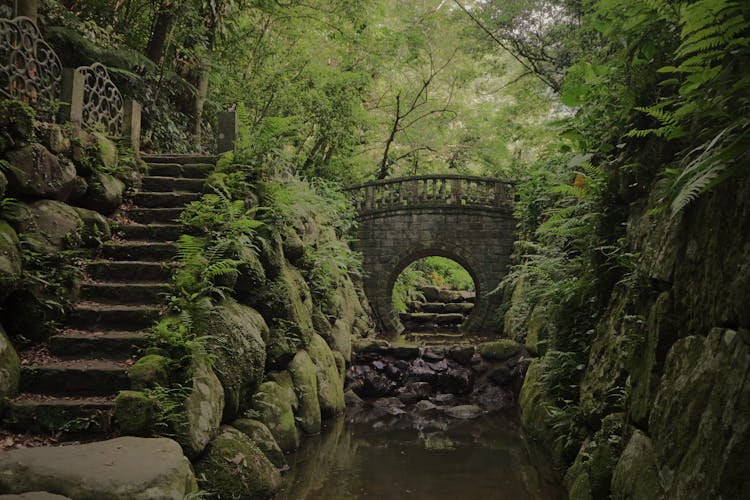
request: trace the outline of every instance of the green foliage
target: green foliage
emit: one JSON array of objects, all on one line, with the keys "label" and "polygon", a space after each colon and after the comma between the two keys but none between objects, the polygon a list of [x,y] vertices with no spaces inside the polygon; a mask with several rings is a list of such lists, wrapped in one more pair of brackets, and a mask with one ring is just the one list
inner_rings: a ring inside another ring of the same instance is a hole
[{"label": "green foliage", "polygon": [[425,299],[419,288],[428,285],[455,290],[474,290],[474,280],[465,268],[453,260],[437,256],[431,256],[416,261],[410,264],[400,273],[395,282],[392,294],[392,301],[394,308],[397,312],[406,312],[408,302]]}]

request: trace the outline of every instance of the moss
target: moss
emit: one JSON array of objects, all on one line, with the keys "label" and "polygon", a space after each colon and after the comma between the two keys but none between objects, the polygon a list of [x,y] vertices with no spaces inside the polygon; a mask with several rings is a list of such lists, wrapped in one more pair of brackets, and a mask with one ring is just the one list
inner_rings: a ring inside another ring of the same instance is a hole
[{"label": "moss", "polygon": [[663,498],[663,493],[660,482],[658,469],[652,443],[648,436],[639,431],[635,431],[621,455],[613,472],[611,487],[613,500],[634,500],[656,498]]},{"label": "moss", "polygon": [[96,132],[92,134],[95,139],[95,143],[94,156],[102,165],[107,172],[117,168],[118,164],[118,152],[115,143],[108,138],[104,133]]},{"label": "moss", "polygon": [[202,457],[194,464],[196,475],[202,489],[216,493],[219,498],[269,498],[281,487],[281,475],[253,441],[243,433],[229,426],[224,426],[220,434],[210,443]]},{"label": "moss", "polygon": [[2,100],[0,103],[0,144],[4,150],[13,145],[31,141],[33,139],[35,114],[34,110],[28,105],[20,101],[14,100]]},{"label": "moss", "polygon": [[309,434],[316,434],[320,432],[321,426],[321,415],[320,406],[318,400],[318,392],[316,371],[316,367],[309,355],[306,351],[299,351],[295,356],[289,365],[288,369],[293,379],[295,392],[299,402],[299,407],[297,413],[297,417],[303,430]]},{"label": "moss", "polygon": [[130,380],[132,388],[138,390],[157,386],[168,387],[170,382],[170,360],[163,356],[151,354],[141,357],[128,371],[128,376]]},{"label": "moss", "polygon": [[22,262],[18,236],[11,226],[4,221],[0,220],[0,300],[6,297],[15,287],[21,277],[22,269]]},{"label": "moss", "polygon": [[296,427],[294,409],[297,405],[297,400],[291,380],[287,373],[286,378],[289,383],[273,381],[264,382],[252,398],[252,409],[258,420],[266,425],[283,451],[288,452],[296,449],[299,445],[299,437]]},{"label": "moss", "polygon": [[126,435],[145,436],[149,436],[154,434],[159,415],[159,405],[157,401],[148,397],[144,392],[129,390],[124,391],[120,391],[115,401],[114,417],[122,433]]},{"label": "moss", "polygon": [[336,359],[329,347],[321,336],[315,334],[312,339],[308,348],[308,352],[316,366],[318,398],[321,414],[323,417],[328,418],[344,410],[345,405],[344,400],[344,378],[340,373],[338,368]]},{"label": "moss", "polygon": [[254,443],[259,447],[270,461],[279,469],[286,469],[288,466],[286,460],[282,451],[272,434],[266,425],[259,421],[251,419],[236,419],[231,425],[251,438]]},{"label": "moss", "polygon": [[20,364],[18,356],[12,344],[3,329],[2,325],[0,325],[0,402],[4,398],[13,396],[18,392],[20,376]]},{"label": "moss", "polygon": [[522,348],[521,344],[511,339],[500,339],[495,341],[482,343],[477,348],[481,356],[486,360],[505,361],[520,353]]}]

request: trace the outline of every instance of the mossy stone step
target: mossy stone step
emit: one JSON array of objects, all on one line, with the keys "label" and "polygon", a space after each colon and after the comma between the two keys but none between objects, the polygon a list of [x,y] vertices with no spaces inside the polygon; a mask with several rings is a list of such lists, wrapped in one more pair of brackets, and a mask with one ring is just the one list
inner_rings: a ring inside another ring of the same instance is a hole
[{"label": "mossy stone step", "polygon": [[129,389],[130,383],[126,368],[113,361],[95,360],[76,360],[74,361],[56,361],[44,364],[21,367],[20,390],[24,392],[58,396],[93,396],[112,395],[120,390]]},{"label": "mossy stone step", "polygon": [[165,302],[166,296],[171,292],[172,288],[170,284],[164,283],[137,283],[115,282],[95,282],[93,283],[85,283],[81,285],[80,295],[82,300],[86,300],[110,303],[135,304],[156,304]]},{"label": "mossy stone step", "polygon": [[131,220],[140,224],[165,223],[174,223],[179,217],[183,210],[183,208],[134,208],[130,209],[126,212],[126,216]]},{"label": "mossy stone step", "polygon": [[99,434],[108,434],[111,430],[110,421],[114,406],[114,398],[50,398],[38,399],[23,394],[10,401],[6,407],[3,419],[3,427],[14,430],[26,432],[53,432]]},{"label": "mossy stone step", "polygon": [[71,314],[67,325],[69,328],[92,331],[107,330],[115,330],[132,331],[141,330],[151,327],[160,315],[160,307],[151,305],[111,305],[96,303],[78,304]]},{"label": "mossy stone step", "polygon": [[182,225],[174,224],[124,224],[117,227],[117,232],[124,238],[130,240],[148,240],[161,242],[176,241],[185,230]]},{"label": "mossy stone step", "polygon": [[156,192],[169,192],[176,191],[201,193],[205,182],[203,179],[159,176],[145,176],[142,180],[142,189],[147,191]]},{"label": "mossy stone step", "polygon": [[87,263],[87,272],[94,280],[123,281],[130,281],[137,280],[143,282],[164,282],[170,279],[172,270],[170,266],[161,262],[141,261],[122,261],[98,260]]},{"label": "mossy stone step", "polygon": [[102,249],[102,257],[107,259],[120,260],[157,261],[163,261],[171,259],[176,256],[176,247],[173,243],[142,241],[131,241],[104,245]]},{"label": "mossy stone step", "polygon": [[146,192],[142,191],[134,195],[133,202],[140,207],[151,208],[164,208],[183,207],[192,201],[196,201],[201,197],[201,193],[171,192]]},{"label": "mossy stone step", "polygon": [[215,165],[210,163],[189,163],[185,164],[173,163],[157,163],[155,164],[149,164],[149,175],[157,177],[175,177],[195,179],[205,179],[215,169]]},{"label": "mossy stone step", "polygon": [[142,155],[142,159],[149,164],[172,163],[180,164],[203,163],[215,164],[218,158],[219,157],[211,155],[189,154],[152,154],[148,155]]},{"label": "mossy stone step", "polygon": [[48,344],[48,349],[54,355],[63,359],[82,358],[105,358],[117,360],[123,360],[136,355],[139,351],[147,346],[148,340],[147,334],[142,331],[110,331],[102,332],[80,331],[70,331],[50,337]]}]

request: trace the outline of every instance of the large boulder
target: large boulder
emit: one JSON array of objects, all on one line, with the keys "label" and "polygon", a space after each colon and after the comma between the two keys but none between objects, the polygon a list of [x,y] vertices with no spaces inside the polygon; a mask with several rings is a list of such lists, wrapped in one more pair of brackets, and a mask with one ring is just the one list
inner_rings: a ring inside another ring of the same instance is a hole
[{"label": "large boulder", "polygon": [[299,405],[297,413],[297,418],[303,430],[309,434],[316,434],[320,432],[321,426],[321,412],[318,400],[318,392],[316,367],[309,355],[306,351],[298,351],[288,368],[293,380],[295,392],[298,398]]},{"label": "large boulder", "polygon": [[128,390],[124,390],[119,392],[115,400],[114,418],[122,434],[127,435],[146,437],[153,435],[157,430],[160,423],[161,413],[158,400],[140,391]]},{"label": "large boulder", "polygon": [[222,417],[225,399],[221,383],[205,359],[205,355],[193,356],[193,363],[191,368],[192,382],[189,393],[182,403],[182,414],[184,418],[175,429],[177,441],[181,444],[186,455],[191,458],[198,456],[210,441],[218,433]]},{"label": "large boulder", "polygon": [[81,240],[84,246],[95,247],[100,245],[105,241],[110,240],[112,235],[110,225],[107,218],[106,218],[96,211],[90,210],[84,208],[74,207],[75,210],[80,217],[83,223],[79,231]]},{"label": "large boulder", "polygon": [[208,337],[207,350],[214,358],[214,369],[224,389],[225,404],[223,421],[235,419],[246,407],[248,398],[257,388],[262,380],[266,359],[266,351],[265,340],[268,335],[268,328],[262,316],[252,308],[242,305],[231,299],[226,299],[220,303],[212,314],[210,322],[210,331],[205,332]]},{"label": "large boulder", "polygon": [[79,231],[83,223],[81,217],[73,207],[59,201],[47,200],[42,200],[30,204],[18,203],[17,208],[12,221],[18,233],[24,233],[24,239],[35,252],[46,254],[53,254],[63,250],[78,247],[81,241]]},{"label": "large boulder", "polygon": [[316,334],[314,334],[308,347],[308,352],[316,367],[318,399],[321,414],[323,418],[328,418],[343,411],[345,407],[344,396],[344,377],[340,374],[335,357],[323,338]]},{"label": "large boulder", "polygon": [[2,325],[0,325],[0,401],[4,398],[13,396],[18,392],[20,375],[20,364],[18,356],[12,344],[3,329]]},{"label": "large boulder", "polygon": [[76,175],[75,166],[66,160],[61,160],[50,152],[40,144],[32,143],[18,150],[7,152],[6,159],[12,167],[6,170],[9,183],[9,192],[15,196],[31,196],[39,198],[47,198],[65,201],[71,193]]},{"label": "large boulder", "polygon": [[542,384],[542,378],[544,373],[542,360],[534,359],[530,364],[527,370],[522,388],[520,393],[518,402],[520,410],[522,426],[530,435],[550,448],[556,447],[556,436],[550,422],[550,414],[548,408],[552,406],[552,402],[546,393]]},{"label": "large boulder", "polygon": [[87,189],[84,195],[75,201],[80,206],[94,210],[104,214],[110,215],[116,211],[122,203],[125,189],[125,184],[119,179],[107,173],[99,172],[93,172],[91,176],[87,181]]},{"label": "large boulder", "polygon": [[106,170],[112,170],[118,167],[118,153],[116,144],[103,133],[99,132],[95,132],[92,134],[93,138],[93,156],[101,165]]},{"label": "large boulder", "polygon": [[292,451],[299,446],[299,436],[296,426],[294,410],[298,406],[297,398],[294,392],[294,387],[290,376],[288,374],[277,377],[277,381],[270,380],[262,384],[252,398],[252,408],[258,420],[268,427],[277,443],[284,452]]},{"label": "large boulder", "polygon": [[2,100],[0,103],[0,151],[5,151],[9,149],[16,149],[21,147],[33,139],[35,118],[34,110],[28,105],[20,101],[14,100]]},{"label": "large boulder", "polygon": [[202,489],[215,493],[220,498],[229,498],[262,499],[271,497],[281,486],[281,477],[279,472],[258,447],[247,435],[230,426],[224,426],[218,436],[210,443],[205,452],[195,464],[195,471]]},{"label": "large boulder", "polygon": [[708,337],[690,336],[677,341],[669,351],[660,385],[649,417],[649,429],[662,484],[667,498],[742,498],[750,488],[750,462],[746,459],[750,441],[750,331],[713,328]]},{"label": "large boulder", "polygon": [[15,287],[21,276],[22,270],[22,263],[18,237],[16,233],[13,229],[7,222],[0,220],[0,300],[4,299]]},{"label": "large boulder", "polygon": [[613,471],[611,486],[611,497],[615,500],[636,500],[654,498],[664,498],[660,483],[658,469],[651,440],[640,431],[635,431],[628,442]]},{"label": "large boulder", "polygon": [[286,469],[288,466],[283,452],[274,438],[267,426],[258,420],[244,418],[235,420],[231,425],[248,436],[261,450],[272,463],[279,469]]},{"label": "large boulder", "polygon": [[522,345],[515,341],[510,339],[497,339],[499,340],[482,343],[477,346],[477,351],[479,352],[483,359],[493,361],[506,361],[522,352]]},{"label": "large boulder", "polygon": [[162,438],[152,439],[132,437],[121,437],[110,440],[78,445],[16,449],[0,454],[0,491],[11,493],[22,493],[32,491],[50,491],[80,500],[98,500],[104,498],[114,500],[128,500],[136,498],[163,499],[180,499],[198,489],[189,461],[183,456],[179,445],[170,439]]}]

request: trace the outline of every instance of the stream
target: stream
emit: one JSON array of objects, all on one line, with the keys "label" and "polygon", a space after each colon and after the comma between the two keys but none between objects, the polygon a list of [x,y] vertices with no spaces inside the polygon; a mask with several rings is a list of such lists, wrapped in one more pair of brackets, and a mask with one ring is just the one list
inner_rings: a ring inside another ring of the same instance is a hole
[{"label": "stream", "polygon": [[337,500],[365,498],[383,500],[408,498],[425,500],[462,499],[556,500],[566,498],[558,475],[550,459],[539,446],[524,435],[514,412],[508,411],[468,421],[455,420],[443,430],[406,428],[375,423],[350,423],[342,416],[330,421],[321,435],[308,438],[297,452],[288,457],[291,468],[284,476],[284,488],[275,498],[279,500],[310,500],[314,499]]}]

